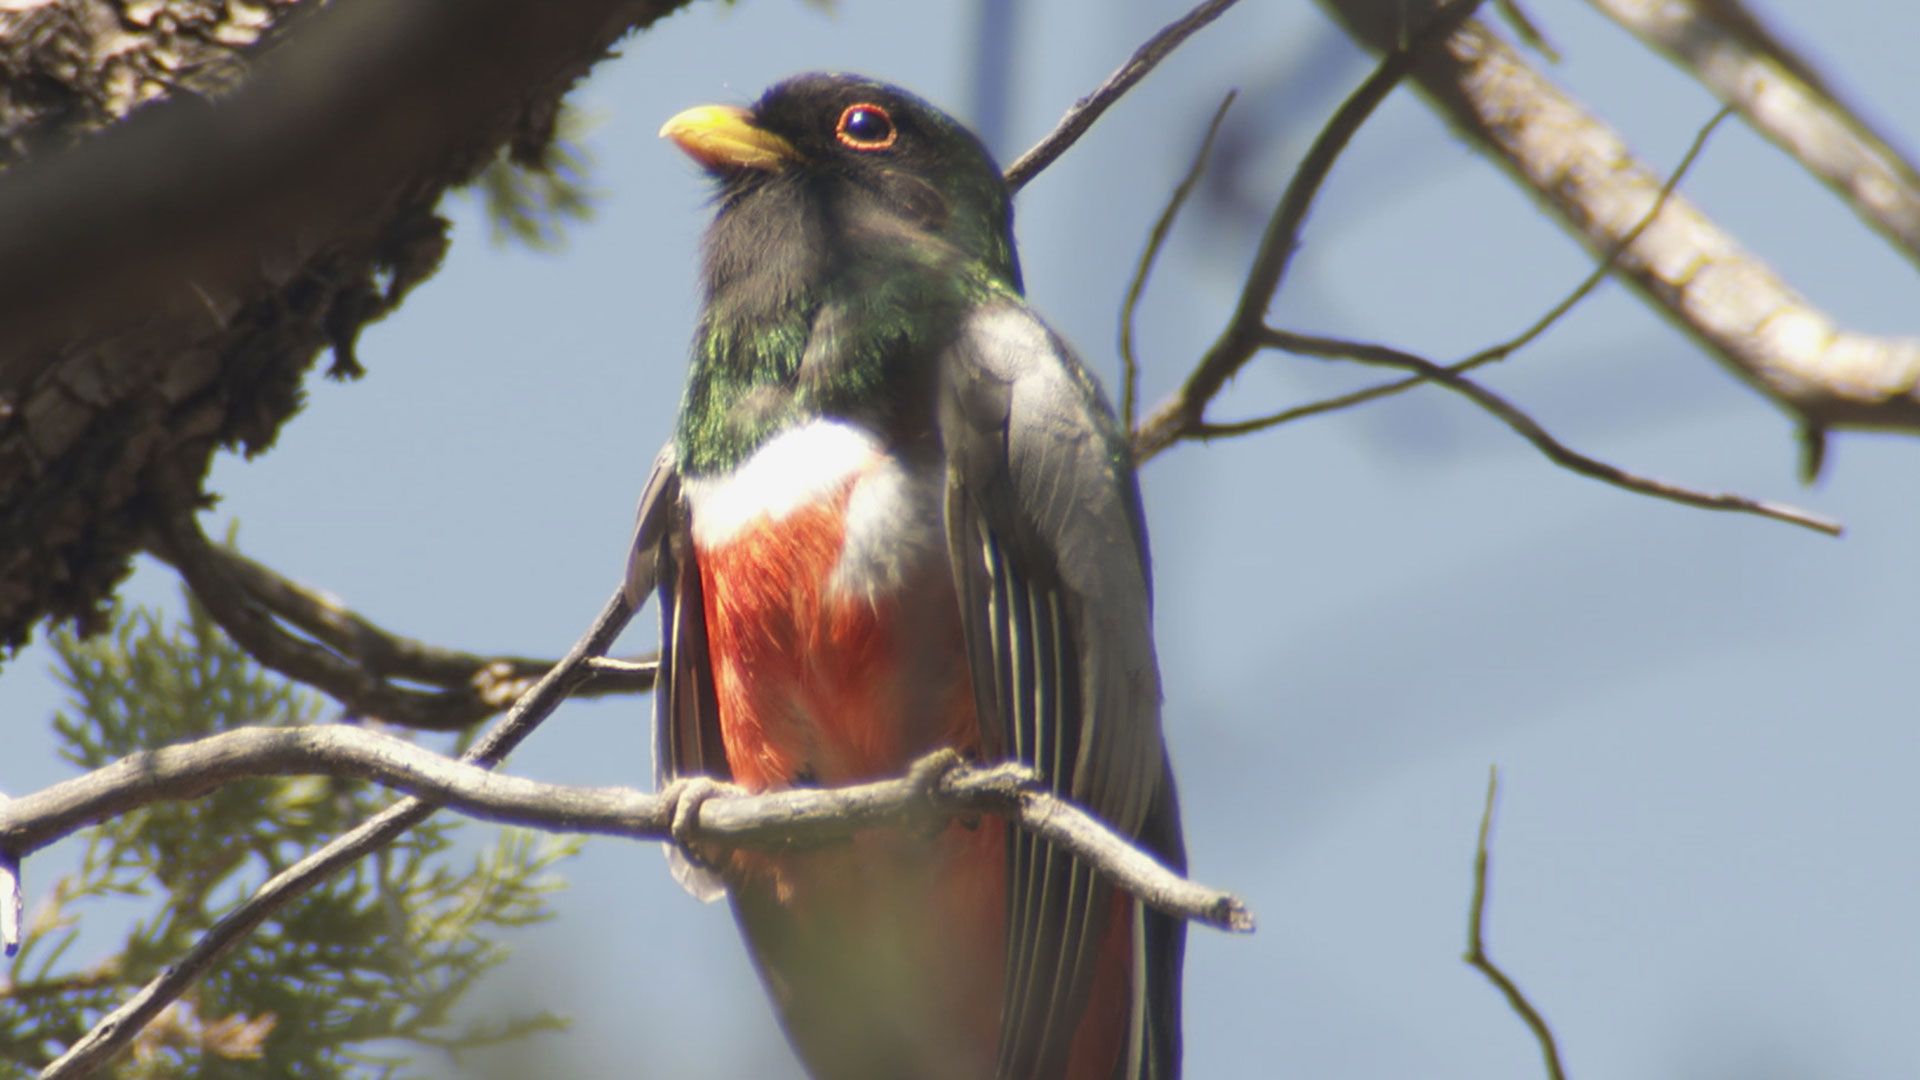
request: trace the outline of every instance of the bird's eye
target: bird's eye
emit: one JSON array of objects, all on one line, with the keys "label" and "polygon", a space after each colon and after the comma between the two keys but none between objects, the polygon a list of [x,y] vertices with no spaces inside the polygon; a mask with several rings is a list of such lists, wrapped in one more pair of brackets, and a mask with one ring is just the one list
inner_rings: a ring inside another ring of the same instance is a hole
[{"label": "bird's eye", "polygon": [[850,148],[862,151],[883,150],[893,145],[898,133],[885,109],[875,104],[862,103],[848,106],[842,113],[836,127],[836,135],[840,142]]}]

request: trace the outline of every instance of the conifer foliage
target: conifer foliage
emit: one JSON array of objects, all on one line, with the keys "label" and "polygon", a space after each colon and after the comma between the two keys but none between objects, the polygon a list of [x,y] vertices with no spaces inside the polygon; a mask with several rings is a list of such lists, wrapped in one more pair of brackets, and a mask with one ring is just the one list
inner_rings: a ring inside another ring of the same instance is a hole
[{"label": "conifer foliage", "polygon": [[[487,843],[453,818],[435,818],[301,898],[239,947],[139,1039],[113,1075],[132,1078],[193,1077],[382,1078],[413,1075],[420,1050],[459,1052],[564,1027],[563,1019],[544,1012],[481,1020],[455,1016],[455,1006],[484,974],[509,956],[500,932],[549,919],[556,861],[577,851],[579,841],[508,828]],[[154,805],[100,824],[67,842],[84,845],[77,870],[41,889],[0,988],[0,1076],[31,1075],[159,971],[265,879],[378,810],[393,797],[359,781],[306,777],[246,780],[221,786],[197,801]],[[258,667],[189,598],[187,619],[171,626],[149,609],[122,613],[110,632],[87,641],[55,634],[56,674],[70,691],[70,703],[52,718],[63,756],[81,769],[97,768],[135,751],[175,744],[241,725],[288,726],[322,721],[322,700]],[[125,936],[108,942],[104,935],[123,925]]]}]

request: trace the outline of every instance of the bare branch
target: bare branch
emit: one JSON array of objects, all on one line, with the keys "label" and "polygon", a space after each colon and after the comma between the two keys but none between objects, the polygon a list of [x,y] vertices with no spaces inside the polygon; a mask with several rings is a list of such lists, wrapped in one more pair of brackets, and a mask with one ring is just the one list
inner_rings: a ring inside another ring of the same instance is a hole
[{"label": "bare branch", "polygon": [[1542,1051],[1549,1080],[1566,1080],[1555,1037],[1547,1022],[1510,977],[1492,961],[1485,949],[1485,913],[1488,888],[1490,852],[1490,832],[1495,810],[1498,785],[1498,766],[1490,769],[1488,789],[1476,847],[1468,950],[1463,958],[1468,964],[1481,972],[1506,998],[1513,1011],[1521,1017],[1535,1037]]},{"label": "bare branch", "polygon": [[1273,213],[1230,322],[1177,393],[1133,432],[1135,462],[1143,463],[1201,426],[1206,406],[1227,382],[1260,350],[1264,315],[1285,274],[1310,205],[1340,153],[1381,101],[1413,69],[1415,57],[1459,28],[1478,6],[1481,0],[1455,0],[1437,10],[1430,22],[1386,54],[1374,71],[1342,104],[1308,150]]},{"label": "bare branch", "polygon": [[1199,180],[1228,110],[1238,91],[1229,91],[1217,109],[1186,173],[1175,188],[1167,204],[1151,229],[1147,244],[1126,294],[1121,313],[1119,345],[1123,368],[1122,420],[1128,431],[1133,431],[1136,422],[1139,367],[1134,342],[1135,314],[1153,267],[1168,237],[1179,212]]},{"label": "bare branch", "polygon": [[[437,647],[385,631],[334,598],[295,583],[241,554],[214,544],[202,532],[186,498],[178,498],[175,510],[161,518],[149,550],[178,570],[201,603],[231,637],[268,668],[328,693],[354,714],[422,730],[462,730],[508,706],[554,665],[551,661],[520,657],[490,657]],[[595,664],[577,696],[646,692],[653,686],[653,666],[651,662],[617,668]],[[394,677],[443,687],[432,691],[393,684]],[[318,640],[309,640],[282,629],[276,615]]]},{"label": "bare branch", "polygon": [[[241,729],[133,756],[0,807],[0,847],[23,856],[83,826],[157,802],[197,797],[215,786],[254,776],[329,775],[373,781],[485,820],[554,830],[654,840],[673,839],[679,795],[672,790],[656,794],[623,787],[574,787],[505,776],[443,757],[399,738],[349,725]],[[907,777],[836,789],[809,788],[751,795],[730,788],[699,803],[679,839],[732,848],[785,851],[845,841],[857,831],[879,827],[929,828],[963,814],[995,814],[1066,849],[1157,910],[1228,930],[1251,931],[1252,916],[1238,899],[1184,880],[1082,810],[1050,793],[1030,770],[1012,763],[982,768],[965,764],[956,752],[944,749],[919,761]]]},{"label": "bare branch", "polygon": [[1792,156],[1835,191],[1865,221],[1910,259],[1920,263],[1920,173],[1855,111],[1841,101],[1810,64],[1796,55],[1738,0],[1714,0],[1708,3],[1651,2],[1647,0],[1591,0],[1595,7],[1693,75],[1724,102],[1737,109],[1757,131]]},{"label": "bare branch", "polygon": [[[1659,198],[1634,227],[1608,252],[1571,292],[1521,333],[1447,366],[1450,371],[1461,374],[1492,362],[1504,360],[1539,338],[1605,280],[1618,257],[1659,214],[1666,201],[1697,160],[1712,133],[1732,112],[1725,106],[1704,124],[1662,187]],[[1245,433],[1266,429],[1311,416],[1336,411],[1388,397],[1428,382],[1424,377],[1414,376],[1311,402],[1274,413],[1256,420],[1221,426]]]},{"label": "bare branch", "polygon": [[[7,956],[14,956],[20,946],[23,904],[21,875],[18,856],[10,853],[0,853],[0,952]],[[6,796],[0,794],[0,816],[7,812],[10,801]]]},{"label": "bare branch", "polygon": [[[1920,339],[1879,337],[1843,330],[1684,198],[1676,196],[1616,264],[1623,278],[1730,367],[1810,428],[1847,427],[1920,431]],[[1604,251],[1616,244],[1658,198],[1659,180],[1639,162],[1621,137],[1573,101],[1486,26],[1476,21],[1465,24],[1446,46],[1420,55],[1413,76],[1451,123],[1503,164],[1593,250]],[[1326,5],[1359,40],[1379,50],[1396,43],[1395,26],[1383,17],[1387,5],[1333,2]]]},{"label": "bare branch", "polygon": [[[1262,334],[1268,345],[1301,355],[1348,359],[1410,370],[1463,395],[1497,417],[1560,466],[1630,491],[1704,509],[1749,513],[1794,524],[1836,536],[1843,530],[1839,523],[1797,508],[1732,494],[1702,492],[1665,481],[1637,475],[1579,453],[1561,443],[1523,411],[1491,391],[1441,364],[1389,347],[1292,333],[1268,328]],[[1263,421],[1239,424],[1203,425],[1193,434],[1205,438],[1240,435]]]},{"label": "bare branch", "polygon": [[1078,140],[1109,107],[1137,83],[1184,41],[1230,8],[1238,0],[1205,0],[1186,15],[1165,27],[1136,50],[1129,59],[1092,93],[1076,102],[1050,132],[1005,170],[1006,182],[1016,192]]},{"label": "bare branch", "polygon": [[[275,912],[344,867],[385,845],[437,809],[431,801],[411,797],[402,799],[358,827],[308,855],[266,882],[248,899],[210,928],[186,953],[120,1007],[98,1021],[87,1034],[41,1072],[39,1080],[71,1080],[91,1074],[129,1044],[135,1035],[225,954]],[[589,657],[603,655],[633,613],[623,588],[615,591],[589,630],[558,663],[465,753],[460,761],[482,767],[493,767],[527,736],[587,674]]]}]

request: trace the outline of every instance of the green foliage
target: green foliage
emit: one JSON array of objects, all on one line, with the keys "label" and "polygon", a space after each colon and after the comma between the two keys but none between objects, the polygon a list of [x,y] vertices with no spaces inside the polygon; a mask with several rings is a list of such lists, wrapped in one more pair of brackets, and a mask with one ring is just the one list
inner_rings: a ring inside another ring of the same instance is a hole
[{"label": "green foliage", "polygon": [[[219,963],[189,996],[143,1034],[113,1074],[128,1078],[198,1077],[351,1078],[399,1076],[419,1046],[456,1052],[560,1028],[563,1020],[544,1013],[476,1023],[456,1021],[450,1012],[481,976],[507,958],[495,932],[546,920],[555,861],[576,851],[579,843],[511,829],[474,855],[455,850],[456,822],[435,819],[292,904]],[[21,949],[0,989],[0,1077],[41,1066],[158,971],[267,878],[392,800],[364,783],[309,777],[247,780],[222,787],[195,801],[151,806],[85,831],[83,863],[32,910]],[[59,675],[71,691],[71,709],[53,717],[67,759],[89,770],[139,750],[188,740],[239,725],[295,725],[319,720],[320,701],[256,667],[195,604],[186,622],[167,628],[155,613],[138,609],[92,642],[56,634]],[[115,898],[138,901],[145,911],[106,960],[87,965],[70,960],[84,917],[120,918],[99,902]]]},{"label": "green foliage", "polygon": [[563,105],[555,118],[551,135],[533,146],[510,146],[485,167],[472,186],[479,194],[489,219],[491,238],[497,244],[512,240],[539,251],[556,251],[564,246],[566,225],[591,220],[596,193],[586,184],[593,157],[581,141],[591,124],[575,109]]}]

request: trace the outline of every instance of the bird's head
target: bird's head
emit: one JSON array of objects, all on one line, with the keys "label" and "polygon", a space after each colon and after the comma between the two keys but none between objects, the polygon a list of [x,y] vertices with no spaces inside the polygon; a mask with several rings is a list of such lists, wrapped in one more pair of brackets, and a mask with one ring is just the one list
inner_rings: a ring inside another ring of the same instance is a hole
[{"label": "bird's head", "polygon": [[[846,74],[814,73],[794,77],[775,85],[750,107],[710,105],[687,110],[671,118],[660,131],[719,181],[718,216],[708,242],[709,286],[723,288],[729,280],[758,279],[759,290],[806,289],[838,276],[896,272],[911,265],[981,276],[1017,291],[1021,284],[1011,236],[1011,194],[988,151],[970,131],[925,101],[895,86]],[[782,280],[764,280],[770,270]]]}]

